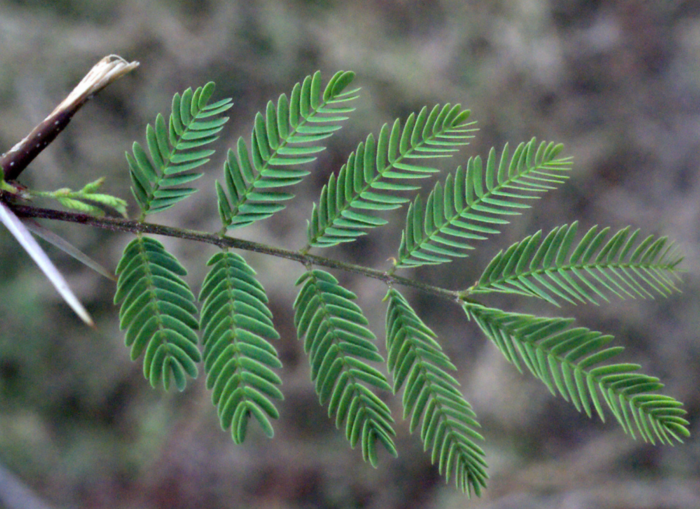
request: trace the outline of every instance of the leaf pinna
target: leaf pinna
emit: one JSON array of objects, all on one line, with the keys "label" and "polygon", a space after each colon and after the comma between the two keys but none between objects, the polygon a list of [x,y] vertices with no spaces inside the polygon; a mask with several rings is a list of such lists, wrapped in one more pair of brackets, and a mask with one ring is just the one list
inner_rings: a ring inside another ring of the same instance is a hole
[{"label": "leaf pinna", "polygon": [[392,426],[393,420],[389,408],[371,389],[392,390],[383,374],[366,362],[384,362],[373,341],[376,336],[366,327],[368,323],[361,310],[353,301],[357,298],[352,292],[339,285],[337,279],[325,271],[311,270],[304,273],[296,283],[302,286],[294,303],[295,315],[294,319],[299,338],[305,338],[304,348],[309,356],[311,372],[321,404],[329,404],[329,415],[335,414],[337,428],[345,422],[346,436],[353,448],[361,440],[364,459],[376,467],[378,462],[376,445],[379,441],[389,453],[396,457],[396,451],[392,438],[395,434]]},{"label": "leaf pinna", "polygon": [[283,202],[293,198],[292,194],[277,189],[298,184],[309,172],[297,167],[314,161],[317,154],[326,148],[319,142],[331,136],[342,127],[339,123],[349,118],[345,115],[355,110],[347,104],[356,99],[358,89],[344,91],[354,78],[354,73],[340,71],[331,78],[325,89],[321,92],[321,73],[317,72],[312,76],[307,76],[301,84],[297,83],[293,88],[289,99],[283,93],[275,104],[268,102],[264,117],[260,112],[256,115],[249,148],[243,138],[238,139],[236,151],[229,150],[224,169],[226,189],[217,182],[216,187],[220,217],[225,228],[231,229],[243,227],[270,216],[284,208]]},{"label": "leaf pinna", "polygon": [[269,398],[281,400],[283,396],[278,387],[282,380],[271,370],[282,367],[276,350],[269,340],[280,338],[272,323],[272,314],[267,306],[268,300],[264,289],[256,279],[254,270],[237,253],[221,252],[212,257],[207,264],[213,267],[204,280],[199,298],[203,303],[201,318],[202,342],[204,349],[204,369],[207,374],[207,388],[212,390],[212,401],[217,407],[222,429],[231,429],[233,439],[238,445],[244,441],[250,416],[254,416],[266,435],[271,438],[274,433],[269,418],[278,419],[279,413]]},{"label": "leaf pinna", "polygon": [[509,223],[510,218],[529,205],[520,201],[538,198],[539,194],[553,189],[567,180],[572,158],[557,158],[564,146],[543,142],[537,144],[534,138],[529,142],[519,144],[508,162],[509,148],[506,143],[498,162],[493,148],[488,155],[484,172],[481,157],[470,158],[465,169],[459,166],[454,175],[448,175],[443,186],[438,182],[426,200],[425,211],[419,195],[409,207],[396,264],[397,268],[433,265],[449,262],[451,258],[467,256],[467,251],[474,249],[472,242],[486,239],[485,235],[499,233],[498,227]]},{"label": "leaf pinna", "polygon": [[644,441],[654,443],[657,439],[662,443],[682,442],[682,438],[690,436],[681,403],[670,397],[655,393],[664,387],[658,378],[637,373],[640,366],[636,364],[601,364],[622,352],[623,347],[607,347],[613,337],[581,327],[571,329],[572,319],[558,318],[546,318],[504,311],[473,304],[465,304],[464,310],[480,327],[509,361],[522,371],[521,362],[555,394],[559,392],[565,400],[571,401],[579,411],[584,410],[590,417],[592,406],[604,422],[604,413],[598,392],[625,432],[635,438],[635,428]]},{"label": "leaf pinna", "polygon": [[435,333],[425,325],[402,295],[395,288],[390,288],[385,298],[388,302],[386,326],[386,336],[388,356],[387,365],[394,378],[394,392],[398,391],[405,382],[406,386],[403,396],[404,417],[411,416],[409,431],[413,432],[421,421],[421,438],[426,449],[432,448],[431,461],[438,462],[440,474],[444,475],[447,482],[454,476],[456,485],[470,496],[474,493],[479,496],[487,478],[484,452],[473,440],[483,441],[483,437],[472,428],[480,426],[476,420],[476,414],[457,388],[459,383],[446,372],[457,370],[437,342]]},{"label": "leaf pinna", "polygon": [[195,90],[187,89],[182,95],[177,94],[173,97],[171,114],[167,125],[162,115],[158,114],[153,128],[149,123],[146,132],[148,154],[138,142],[133,143],[133,154],[126,153],[132,184],[132,192],[142,212],[142,219],[148,214],[164,211],[196,192],[196,189],[181,186],[201,177],[202,173],[192,171],[208,162],[214,150],[201,148],[218,139],[218,135],[229,117],[218,117],[232,106],[231,99],[224,99],[211,104],[207,104],[214,92],[215,84],[211,82]]},{"label": "leaf pinna", "polygon": [[580,302],[598,303],[597,298],[608,301],[605,291],[622,298],[653,297],[654,293],[665,297],[677,290],[674,279],[678,278],[678,266],[682,259],[675,246],[664,237],[649,236],[637,243],[639,229],[631,233],[629,227],[619,230],[605,242],[611,229],[605,228],[600,231],[594,225],[575,246],[574,241],[577,230],[577,223],[554,228],[543,240],[541,231],[514,244],[505,251],[499,252],[491,261],[476,284],[465,292],[470,294],[489,293],[510,293],[540,298],[558,306],[557,299],[573,304]]},{"label": "leaf pinna", "polygon": [[459,147],[467,144],[475,132],[474,123],[468,121],[470,113],[459,105],[444,104],[429,111],[425,107],[416,115],[411,113],[402,129],[400,120],[396,120],[390,128],[387,123],[382,127],[376,142],[371,133],[349,157],[336,176],[331,174],[328,184],[323,188],[318,206],[314,204],[312,215],[307,228],[308,247],[327,247],[354,240],[358,237],[365,234],[365,230],[386,224],[386,220],[372,215],[366,211],[392,210],[399,207],[409,200],[395,192],[414,191],[419,187],[395,181],[420,179],[428,177],[439,170],[420,163],[425,159],[452,157]]},{"label": "leaf pinna", "polygon": [[135,360],[145,351],[143,373],[154,388],[160,383],[168,390],[172,378],[181,392],[186,386],[186,376],[196,378],[198,374],[197,364],[202,360],[197,346],[198,338],[195,331],[198,327],[194,297],[186,282],[182,278],[187,272],[177,259],[166,251],[161,243],[151,238],[139,236],[126,247],[116,270],[118,277],[117,288],[114,301],[121,304],[120,313],[120,329],[126,329],[126,345],[131,347],[131,359]]}]

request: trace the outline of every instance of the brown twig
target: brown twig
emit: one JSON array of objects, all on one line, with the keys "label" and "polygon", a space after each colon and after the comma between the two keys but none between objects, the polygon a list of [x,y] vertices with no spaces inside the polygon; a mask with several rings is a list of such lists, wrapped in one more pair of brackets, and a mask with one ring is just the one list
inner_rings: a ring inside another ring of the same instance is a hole
[{"label": "brown twig", "polygon": [[0,156],[0,167],[3,171],[5,180],[15,180],[20,174],[43,149],[51,143],[68,124],[75,113],[92,97],[108,85],[129,72],[138,66],[138,62],[129,62],[116,55],[108,55],[98,62],[67,97],[60,103],[48,117],[34,128],[27,136],[8,151]]}]

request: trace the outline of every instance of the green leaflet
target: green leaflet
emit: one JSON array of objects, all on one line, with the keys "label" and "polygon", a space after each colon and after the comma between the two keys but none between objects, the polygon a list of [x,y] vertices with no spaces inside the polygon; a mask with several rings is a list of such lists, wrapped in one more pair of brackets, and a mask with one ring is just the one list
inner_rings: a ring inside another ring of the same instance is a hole
[{"label": "green leaflet", "polygon": [[127,245],[116,270],[118,280],[114,303],[121,303],[120,314],[120,329],[126,329],[126,345],[131,347],[131,357],[133,361],[144,352],[144,374],[154,388],[161,382],[167,391],[172,378],[180,392],[186,388],[186,377],[196,378],[198,372],[197,363],[202,359],[197,347],[198,339],[195,331],[198,327],[194,297],[187,284],[182,278],[187,273],[174,256],[166,252],[162,244],[154,239],[139,236]]},{"label": "green leaflet", "polygon": [[422,199],[418,195],[408,209],[405,228],[402,235],[397,262],[398,268],[440,264],[451,261],[451,257],[467,257],[467,251],[473,249],[473,241],[486,239],[486,234],[499,234],[499,226],[509,223],[509,218],[530,205],[518,201],[538,198],[538,194],[554,189],[568,178],[567,172],[571,169],[571,158],[557,158],[564,146],[543,142],[537,144],[534,138],[529,142],[518,145],[509,161],[509,148],[506,144],[497,162],[495,149],[490,151],[484,171],[480,157],[470,158],[465,169],[459,166],[454,176],[449,175],[443,185],[438,182],[428,197],[424,209]]},{"label": "green leaflet", "polygon": [[378,459],[376,446],[379,441],[389,453],[396,457],[396,450],[392,438],[395,434],[392,425],[394,421],[387,405],[375,395],[371,388],[391,391],[391,387],[382,373],[365,362],[384,362],[374,343],[374,334],[366,327],[367,321],[361,310],[353,301],[356,297],[352,292],[342,287],[331,274],[318,270],[309,270],[300,277],[296,284],[302,286],[294,303],[295,315],[294,319],[299,338],[305,338],[304,348],[311,362],[311,376],[322,404],[329,404],[329,415],[335,414],[337,428],[345,422],[346,436],[353,448],[361,440],[364,460],[377,467]]},{"label": "green leaflet", "polygon": [[373,216],[368,212],[396,209],[409,200],[401,196],[396,196],[396,192],[417,190],[416,186],[398,182],[394,180],[427,178],[439,170],[421,164],[423,159],[452,157],[459,147],[468,143],[475,130],[473,122],[468,122],[470,111],[461,109],[460,105],[445,104],[431,109],[424,108],[416,115],[411,113],[402,129],[400,120],[396,120],[390,128],[387,123],[382,127],[377,140],[370,134],[349,157],[336,176],[332,175],[322,191],[318,206],[314,205],[307,229],[308,247],[326,247],[352,241],[365,234],[364,230],[385,224],[385,220]]},{"label": "green leaflet", "polygon": [[664,237],[649,236],[639,241],[639,230],[630,233],[630,227],[619,230],[607,240],[610,229],[606,228],[599,231],[597,226],[591,227],[578,244],[573,244],[577,229],[577,223],[554,228],[543,240],[541,231],[514,244],[504,251],[500,251],[491,261],[476,284],[466,291],[470,294],[489,293],[496,292],[517,294],[544,299],[557,306],[557,298],[573,304],[586,301],[597,304],[596,297],[608,301],[605,291],[622,298],[651,297],[655,293],[664,297],[678,290],[673,279],[678,277],[678,266],[682,260],[674,244]]},{"label": "green leaflet", "polygon": [[483,437],[472,428],[480,426],[470,404],[466,401],[457,388],[458,383],[447,371],[456,369],[435,339],[435,334],[422,321],[399,292],[390,287],[385,299],[389,302],[386,321],[387,363],[394,379],[394,392],[398,391],[405,382],[406,387],[403,395],[404,417],[411,415],[410,432],[414,431],[421,421],[421,438],[426,449],[430,447],[432,451],[431,462],[438,462],[440,474],[449,482],[451,475],[455,478],[456,485],[470,496],[472,492],[478,496],[486,485],[487,476],[483,450],[473,440],[483,441]]},{"label": "green leaflet", "polygon": [[571,401],[579,411],[583,410],[591,417],[593,407],[604,422],[603,406],[599,394],[625,432],[635,438],[635,428],[644,441],[654,444],[657,439],[662,443],[682,442],[682,438],[689,436],[688,421],[682,417],[686,412],[675,398],[655,393],[663,387],[657,378],[638,373],[639,364],[608,364],[604,362],[622,352],[623,347],[606,347],[613,338],[582,327],[571,328],[574,319],[558,318],[546,318],[508,312],[466,302],[464,309],[468,317],[472,318],[509,361],[522,371],[521,362],[525,364],[534,376],[544,382],[553,394],[560,393],[565,400]]},{"label": "green leaflet", "polygon": [[26,195],[54,199],[67,208],[97,216],[104,216],[104,210],[98,206],[109,207],[113,209],[121,215],[126,217],[126,201],[120,198],[98,192],[104,183],[105,178],[103,177],[87,184],[81,189],[77,191],[73,191],[68,188],[62,188],[52,192],[27,191]]},{"label": "green leaflet", "polygon": [[146,215],[166,210],[196,192],[196,189],[181,186],[201,177],[202,173],[192,171],[208,162],[214,151],[202,148],[218,139],[218,135],[229,117],[217,117],[232,106],[231,99],[223,99],[212,104],[208,104],[216,86],[211,82],[203,87],[197,88],[194,92],[188,88],[184,93],[173,96],[172,111],[167,125],[162,115],[158,114],[154,126],[148,125],[146,132],[148,152],[136,141],[133,145],[133,154],[126,153],[132,184],[132,192],[142,212],[142,219]]},{"label": "green leaflet", "polygon": [[279,414],[271,399],[284,399],[278,387],[281,383],[279,376],[271,370],[282,366],[277,353],[269,340],[280,338],[272,323],[272,314],[267,306],[268,300],[264,289],[255,278],[255,273],[240,255],[228,252],[219,252],[207,262],[211,268],[203,283],[199,298],[203,303],[201,318],[202,342],[204,349],[204,369],[207,375],[207,388],[212,390],[212,401],[217,408],[222,429],[230,428],[234,442],[240,445],[245,439],[248,422],[251,416],[255,418],[266,435],[272,439],[274,432],[270,419],[277,419]]},{"label": "green leaflet", "polygon": [[354,111],[347,104],[357,98],[357,89],[344,91],[354,78],[354,73],[339,71],[331,79],[325,89],[321,92],[321,73],[317,72],[294,86],[289,99],[283,93],[275,104],[269,101],[264,115],[260,113],[256,115],[249,148],[243,138],[239,138],[235,152],[230,149],[224,168],[225,188],[217,182],[216,187],[220,217],[225,228],[240,228],[266,218],[285,208],[284,201],[291,199],[294,195],[277,189],[298,184],[309,172],[297,167],[314,161],[318,153],[326,148],[317,142],[327,139],[341,128],[340,122],[347,119],[346,114]]}]

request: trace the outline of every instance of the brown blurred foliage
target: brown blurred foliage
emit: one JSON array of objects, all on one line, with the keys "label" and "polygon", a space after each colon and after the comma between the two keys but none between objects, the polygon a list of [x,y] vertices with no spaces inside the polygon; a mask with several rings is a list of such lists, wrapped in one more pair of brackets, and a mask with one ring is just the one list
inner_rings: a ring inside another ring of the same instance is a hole
[{"label": "brown blurred foliage", "polygon": [[[571,222],[633,227],[676,239],[686,254],[684,293],[663,301],[635,301],[552,310],[537,302],[508,299],[498,302],[512,310],[576,316],[584,326],[614,334],[630,360],[667,383],[667,392],[687,404],[693,435],[684,446],[654,448],[626,437],[616,425],[587,419],[530,377],[514,371],[454,306],[406,292],[459,368],[463,391],[481,419],[492,480],[484,498],[470,501],[443,482],[400,416],[398,400],[390,402],[397,420],[399,460],[383,459],[377,471],[362,462],[360,452],[351,450],[318,404],[292,323],[293,282],[303,269],[291,263],[246,254],[268,291],[281,339],[285,400],[272,442],[255,432],[238,448],[220,428],[201,378],[182,395],[150,390],[138,363],[130,363],[112,301],[113,285],[56,251],[47,249],[98,322],[98,332],[83,328],[6,232],[0,235],[0,461],[51,507],[121,508],[555,508],[700,508],[700,442],[697,438],[700,407],[700,280],[700,167],[700,3],[696,1],[644,2],[406,0],[344,1],[335,0],[15,1],[0,1],[0,146],[7,150],[48,114],[97,60],[111,52],[142,63],[138,70],[105,90],[79,112],[67,130],[22,174],[22,182],[43,189],[76,188],[104,174],[108,192],[130,198],[125,153],[159,112],[168,113],[173,93],[214,80],[218,97],[233,97],[236,106],[196,196],[153,220],[203,230],[218,230],[212,182],[220,177],[226,147],[250,131],[254,113],[318,68],[327,79],[337,70],[355,70],[362,95],[352,119],[324,152],[285,213],[240,232],[240,236],[295,249],[303,245],[306,219],[323,183],[367,133],[424,105],[457,101],[470,108],[481,129],[473,143],[443,169],[449,171],[473,154],[485,155],[490,147],[537,138],[562,142],[575,160],[574,178],[465,260],[413,274],[453,289],[469,286],[496,251],[538,229]],[[397,248],[403,212],[388,216],[394,226],[332,251],[333,256],[382,268]],[[50,224],[52,228],[105,265],[114,266],[129,238],[72,225]],[[356,292],[381,342],[383,329],[382,285],[342,275],[340,280]],[[189,282],[197,292],[212,248],[164,239],[190,271]],[[6,477],[0,476],[0,499],[6,502]]]}]

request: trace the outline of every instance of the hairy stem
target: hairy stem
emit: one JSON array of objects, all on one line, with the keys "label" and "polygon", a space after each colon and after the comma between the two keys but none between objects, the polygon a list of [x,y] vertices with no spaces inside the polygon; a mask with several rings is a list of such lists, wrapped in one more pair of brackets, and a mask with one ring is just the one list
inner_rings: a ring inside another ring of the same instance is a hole
[{"label": "hairy stem", "polygon": [[394,284],[416,288],[420,291],[450,300],[462,302],[464,298],[459,292],[427,284],[411,279],[363,266],[332,259],[271,246],[264,244],[221,235],[217,233],[211,233],[113,217],[97,217],[85,214],[7,203],[19,217],[31,217],[77,223],[117,232],[138,233],[160,235],[215,245],[222,248],[235,248],[265,254],[298,262],[306,266],[312,265],[321,266],[353,273],[380,280],[387,284]]}]

